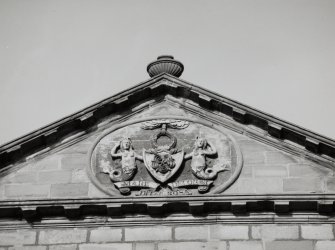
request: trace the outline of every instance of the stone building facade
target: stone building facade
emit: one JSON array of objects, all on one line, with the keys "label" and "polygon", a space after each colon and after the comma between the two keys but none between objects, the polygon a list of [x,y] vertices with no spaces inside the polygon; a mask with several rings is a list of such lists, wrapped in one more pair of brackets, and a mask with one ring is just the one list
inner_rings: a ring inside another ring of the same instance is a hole
[{"label": "stone building facade", "polygon": [[2,146],[0,150],[1,175],[0,180],[0,249],[20,249],[53,250],[58,249],[101,250],[105,249],[132,250],[217,249],[238,250],[242,249],[259,250],[295,249],[312,250],[335,250],[334,218],[335,179],[334,175],[335,147],[334,141],[179,79],[184,66],[169,56],[161,56],[147,67],[151,79],[136,86],[43,128]]}]

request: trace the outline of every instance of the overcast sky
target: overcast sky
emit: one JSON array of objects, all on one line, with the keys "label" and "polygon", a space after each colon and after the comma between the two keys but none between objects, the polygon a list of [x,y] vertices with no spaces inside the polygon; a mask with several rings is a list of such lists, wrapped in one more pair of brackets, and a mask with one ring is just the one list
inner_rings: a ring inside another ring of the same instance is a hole
[{"label": "overcast sky", "polygon": [[94,1],[0,0],[0,145],[7,142],[119,92],[149,78],[146,72],[146,65],[162,54],[171,54],[185,65],[185,70],[181,78],[298,125],[331,138],[335,138],[335,96],[335,1],[331,0],[262,0],[257,1],[247,0],[227,1],[183,0]]}]

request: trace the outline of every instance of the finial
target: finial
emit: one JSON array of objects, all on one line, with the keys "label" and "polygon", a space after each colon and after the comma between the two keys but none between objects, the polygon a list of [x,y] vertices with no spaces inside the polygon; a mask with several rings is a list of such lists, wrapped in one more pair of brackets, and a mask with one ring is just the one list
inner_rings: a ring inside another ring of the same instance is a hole
[{"label": "finial", "polygon": [[182,63],[178,61],[174,60],[174,57],[170,55],[160,55],[162,56],[158,56],[156,61],[151,62],[147,67],[147,72],[149,73],[150,77],[153,77],[162,73],[167,73],[176,77],[180,77],[184,69],[184,67]]}]

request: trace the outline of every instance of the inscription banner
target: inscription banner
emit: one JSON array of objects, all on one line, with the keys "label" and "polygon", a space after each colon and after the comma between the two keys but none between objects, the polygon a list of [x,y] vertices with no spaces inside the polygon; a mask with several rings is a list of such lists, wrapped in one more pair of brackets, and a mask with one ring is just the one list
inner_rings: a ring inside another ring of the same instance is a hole
[{"label": "inscription banner", "polygon": [[147,188],[158,189],[156,188],[160,185],[158,184],[153,182],[141,181],[125,181],[121,182],[116,182],[113,184],[119,188],[119,189],[122,188],[139,187]]},{"label": "inscription banner", "polygon": [[191,186],[209,186],[214,183],[212,182],[214,181],[200,180],[188,179],[190,180],[185,180],[169,183],[168,186],[170,186],[172,188],[184,187]]}]

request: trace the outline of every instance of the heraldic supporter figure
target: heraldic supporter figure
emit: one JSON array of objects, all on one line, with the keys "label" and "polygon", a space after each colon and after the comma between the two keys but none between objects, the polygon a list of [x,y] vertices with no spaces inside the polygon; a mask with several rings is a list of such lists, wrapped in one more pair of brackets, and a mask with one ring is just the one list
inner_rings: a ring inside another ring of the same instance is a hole
[{"label": "heraldic supporter figure", "polygon": [[221,166],[217,165],[215,165],[212,167],[208,167],[206,163],[206,156],[213,156],[217,154],[217,151],[214,145],[206,140],[205,138],[198,136],[197,136],[195,141],[193,150],[189,153],[184,156],[185,161],[186,160],[191,158],[191,166],[192,172],[197,178],[207,180],[211,180],[216,178],[218,173],[225,170],[225,168]]},{"label": "heraldic supporter figure", "polygon": [[[136,159],[143,161],[143,160],[142,156],[141,156],[135,152],[133,148],[131,139],[126,137],[124,137],[112,148],[111,153],[112,158],[121,158],[121,168],[114,168],[110,170],[104,172],[109,174],[110,177],[112,181],[117,182],[122,181],[126,181],[130,179],[135,175],[137,168],[136,163]],[[118,149],[120,149],[119,152],[118,151],[117,153]]]}]

